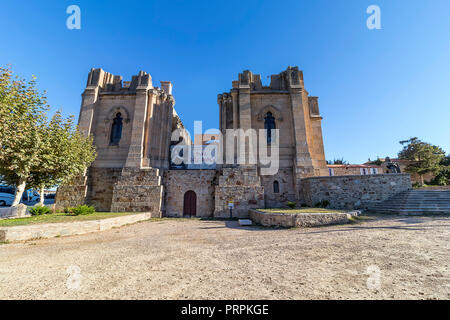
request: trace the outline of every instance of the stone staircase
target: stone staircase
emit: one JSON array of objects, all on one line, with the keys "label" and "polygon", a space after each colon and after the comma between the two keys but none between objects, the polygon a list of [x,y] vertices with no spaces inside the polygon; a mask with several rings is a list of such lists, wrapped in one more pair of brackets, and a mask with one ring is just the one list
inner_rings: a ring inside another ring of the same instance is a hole
[{"label": "stone staircase", "polygon": [[409,215],[441,214],[450,214],[450,189],[432,190],[416,189],[418,190],[409,190],[396,195],[388,200],[369,207],[368,211],[376,213],[398,214]]}]

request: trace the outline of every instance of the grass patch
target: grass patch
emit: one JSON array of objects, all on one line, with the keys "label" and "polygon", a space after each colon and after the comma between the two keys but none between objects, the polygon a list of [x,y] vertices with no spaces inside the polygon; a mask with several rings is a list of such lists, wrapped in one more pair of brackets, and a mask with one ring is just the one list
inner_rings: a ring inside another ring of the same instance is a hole
[{"label": "grass patch", "polygon": [[282,209],[274,208],[272,209],[256,209],[259,211],[269,213],[273,213],[292,214],[313,213],[343,213],[347,211],[345,211],[332,209],[320,208],[306,208],[286,209]]},{"label": "grass patch", "polygon": [[370,220],[375,220],[375,218],[374,217],[364,216],[352,216],[349,218],[349,222],[352,224],[356,224],[364,222]]},{"label": "grass patch", "polygon": [[25,225],[35,224],[52,223],[59,223],[80,221],[97,220],[110,218],[129,215],[140,214],[140,212],[95,212],[95,213],[84,215],[80,215],[76,216],[69,213],[58,213],[35,216],[24,218],[8,219],[0,220],[0,227],[7,227]]}]

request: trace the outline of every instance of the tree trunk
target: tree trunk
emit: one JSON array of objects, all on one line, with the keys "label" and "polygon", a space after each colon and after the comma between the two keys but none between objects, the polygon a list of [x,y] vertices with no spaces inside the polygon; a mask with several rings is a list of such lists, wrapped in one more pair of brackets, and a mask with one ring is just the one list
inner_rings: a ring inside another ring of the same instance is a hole
[{"label": "tree trunk", "polygon": [[22,198],[23,193],[25,189],[26,183],[26,179],[22,178],[21,178],[16,188],[16,191],[14,200],[12,204],[12,206],[17,206],[20,202]]},{"label": "tree trunk", "polygon": [[420,174],[421,184],[423,187],[424,185],[424,178],[422,174]]},{"label": "tree trunk", "polygon": [[41,187],[40,190],[40,200],[38,205],[41,206],[45,205],[44,204],[44,187]]}]

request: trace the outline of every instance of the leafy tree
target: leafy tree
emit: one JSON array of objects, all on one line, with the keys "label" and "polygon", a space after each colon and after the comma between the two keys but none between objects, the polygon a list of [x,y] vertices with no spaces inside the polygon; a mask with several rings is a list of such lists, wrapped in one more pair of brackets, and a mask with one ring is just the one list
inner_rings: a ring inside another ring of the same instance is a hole
[{"label": "leafy tree", "polygon": [[420,177],[422,186],[424,183],[423,175],[430,172],[437,173],[441,168],[441,162],[445,156],[445,152],[440,147],[424,142],[415,137],[400,142],[403,146],[403,150],[400,151],[398,155],[400,159],[411,160],[405,170],[411,173],[417,173]]},{"label": "leafy tree", "polygon": [[345,158],[340,158],[342,159],[335,159],[332,161],[328,160],[327,159],[326,164],[348,164],[348,162],[343,159]]},{"label": "leafy tree", "polygon": [[450,155],[442,159],[440,165],[441,167],[439,172],[433,180],[433,183],[439,185],[450,185]]},{"label": "leafy tree", "polygon": [[95,158],[95,150],[93,146],[91,137],[84,137],[77,129],[74,125],[74,117],[72,116],[66,119],[63,118],[59,109],[54,115],[44,130],[43,139],[38,165],[32,168],[28,182],[31,187],[40,190],[40,204],[44,203],[44,189],[53,187],[57,185],[66,183],[76,176],[84,173],[85,169],[90,165]]},{"label": "leafy tree", "polygon": [[369,157],[367,164],[375,165],[380,166],[382,165],[383,161],[378,157],[377,156],[377,160],[371,160]]},{"label": "leafy tree", "polygon": [[444,158],[443,159],[440,164],[442,166],[450,166],[450,155],[449,155]]},{"label": "leafy tree", "polygon": [[41,190],[40,202],[43,203],[43,189],[67,182],[77,175],[82,174],[95,158],[95,150],[92,144],[92,138],[83,136],[74,125],[74,116],[64,119],[58,110],[49,122],[46,115],[49,108],[46,103],[45,91],[42,95],[37,91],[34,77],[30,82],[13,76],[10,68],[0,68],[0,175],[7,184],[16,186],[16,193],[13,205],[19,204],[26,185]]},{"label": "leafy tree", "polygon": [[5,182],[16,187],[16,192],[13,205],[19,204],[32,168],[38,165],[42,138],[42,130],[45,126],[45,114],[49,108],[46,103],[45,91],[43,94],[39,93],[36,87],[35,77],[33,76],[32,80],[27,82],[19,77],[14,77],[10,68],[6,68],[0,67],[0,174]]}]

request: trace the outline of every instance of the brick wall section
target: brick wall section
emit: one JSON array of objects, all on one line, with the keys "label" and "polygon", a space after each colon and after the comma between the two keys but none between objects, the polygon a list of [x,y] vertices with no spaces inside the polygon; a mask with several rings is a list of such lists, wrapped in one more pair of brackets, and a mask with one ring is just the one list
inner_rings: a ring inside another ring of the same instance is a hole
[{"label": "brick wall section", "polygon": [[161,177],[159,174],[159,169],[147,168],[149,169],[123,168],[121,175],[114,187],[113,192],[111,210],[113,212],[150,212],[152,217],[161,217],[162,213],[162,207],[163,187],[161,183]]},{"label": "brick wall section", "polygon": [[254,208],[264,208],[264,187],[261,186],[260,178],[257,174],[256,168],[248,168],[243,167],[239,168],[224,168],[222,174],[219,178],[219,183],[215,190],[215,206],[214,217],[229,217],[228,201],[233,201],[234,205],[233,216],[243,218],[248,216],[248,210]]},{"label": "brick wall section", "polygon": [[186,192],[191,190],[195,192],[197,197],[196,207],[197,211],[197,216],[204,217],[212,217],[214,210],[214,179],[216,175],[216,170],[169,170],[164,173],[165,197],[165,202],[164,215],[166,216],[183,217],[184,196]]},{"label": "brick wall section", "polygon": [[399,193],[411,189],[411,182],[409,174],[381,174],[377,175],[354,175],[326,177],[313,177],[302,179],[302,192],[304,200],[308,206],[312,206],[320,201],[329,200],[331,208],[344,209],[367,209],[371,204],[386,200]]}]

